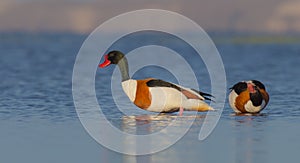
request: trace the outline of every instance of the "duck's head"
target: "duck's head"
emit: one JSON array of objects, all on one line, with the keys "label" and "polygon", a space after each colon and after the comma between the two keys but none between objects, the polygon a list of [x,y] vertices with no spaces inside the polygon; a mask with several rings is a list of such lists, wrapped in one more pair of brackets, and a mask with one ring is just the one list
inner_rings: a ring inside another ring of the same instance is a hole
[{"label": "duck's head", "polygon": [[248,90],[250,93],[254,93],[258,91],[260,89],[261,89],[265,90],[265,86],[259,81],[255,80],[250,80],[248,81],[243,81],[236,84],[231,88],[229,89],[234,90],[235,90],[235,92],[239,94],[240,93],[248,89]]},{"label": "duck's head", "polygon": [[265,90],[265,86],[259,81],[255,80],[251,80],[246,82],[247,84],[248,89],[250,93],[254,93],[258,90],[261,89]]},{"label": "duck's head", "polygon": [[264,84],[257,80],[251,80],[252,83],[260,89],[266,90],[265,86],[264,85]]},{"label": "duck's head", "polygon": [[99,67],[102,68],[109,66],[111,64],[118,64],[119,61],[125,56],[122,52],[118,51],[110,51],[109,53],[104,56],[105,60],[103,63],[99,64]]}]

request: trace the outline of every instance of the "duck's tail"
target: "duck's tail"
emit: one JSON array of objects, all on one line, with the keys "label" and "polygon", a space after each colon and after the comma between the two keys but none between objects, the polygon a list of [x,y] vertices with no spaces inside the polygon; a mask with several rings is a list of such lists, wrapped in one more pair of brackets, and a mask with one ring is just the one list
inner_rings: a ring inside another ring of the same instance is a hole
[{"label": "duck's tail", "polygon": [[190,100],[185,101],[183,104],[184,109],[190,111],[197,111],[201,112],[206,111],[214,110],[213,108],[203,101],[192,99],[188,99]]}]

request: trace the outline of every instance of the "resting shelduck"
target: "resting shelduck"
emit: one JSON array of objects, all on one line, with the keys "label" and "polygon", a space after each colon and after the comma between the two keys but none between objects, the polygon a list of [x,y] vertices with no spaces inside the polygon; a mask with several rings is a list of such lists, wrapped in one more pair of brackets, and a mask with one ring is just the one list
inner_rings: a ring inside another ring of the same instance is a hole
[{"label": "resting shelduck", "polygon": [[240,82],[236,84],[231,88],[230,89],[231,91],[229,95],[229,102],[232,109],[237,113],[258,113],[265,108],[269,101],[269,96],[267,92],[266,91],[265,87],[260,81],[254,80],[249,80],[251,81],[246,81]]},{"label": "resting shelduck", "polygon": [[206,111],[214,109],[204,102],[204,100],[210,100],[211,95],[209,94],[194,90],[195,89],[186,88],[176,84],[168,82],[158,79],[150,78],[139,80],[135,80],[130,78],[129,76],[127,59],[123,53],[119,51],[112,51],[104,56],[105,60],[102,64],[98,64],[101,69],[112,64],[117,64],[121,73],[122,77],[122,87],[124,91],[129,98],[134,104],[140,108],[148,111],[157,112],[168,113],[175,112],[179,111],[179,115],[182,115],[183,110],[192,111]]}]

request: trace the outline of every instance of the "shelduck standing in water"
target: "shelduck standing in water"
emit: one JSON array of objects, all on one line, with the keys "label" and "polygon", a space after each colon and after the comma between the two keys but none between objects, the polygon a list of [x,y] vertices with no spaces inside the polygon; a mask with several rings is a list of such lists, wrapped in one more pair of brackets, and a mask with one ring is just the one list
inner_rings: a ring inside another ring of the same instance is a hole
[{"label": "shelduck standing in water", "polygon": [[249,80],[251,81],[246,81],[240,82],[236,84],[231,88],[230,89],[231,91],[229,95],[229,102],[232,109],[237,113],[258,113],[265,108],[269,101],[269,96],[264,85],[259,81],[255,80]]},{"label": "shelduck standing in water", "polygon": [[179,85],[158,79],[150,78],[139,80],[135,80],[130,78],[129,76],[127,59],[123,53],[119,51],[111,51],[104,57],[105,61],[98,67],[103,68],[112,64],[117,64],[121,73],[122,77],[122,88],[129,98],[134,104],[140,108],[148,111],[166,113],[176,112],[179,111],[179,115],[182,115],[183,110],[192,111],[206,111],[214,109],[204,102],[204,100],[211,100],[212,95],[205,93],[192,89],[183,87]]}]

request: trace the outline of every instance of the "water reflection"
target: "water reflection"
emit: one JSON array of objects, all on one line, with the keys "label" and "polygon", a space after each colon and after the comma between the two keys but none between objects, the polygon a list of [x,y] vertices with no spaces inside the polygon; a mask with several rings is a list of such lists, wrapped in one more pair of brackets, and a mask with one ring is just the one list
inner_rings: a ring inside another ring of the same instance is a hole
[{"label": "water reflection", "polygon": [[[158,132],[163,129],[169,125],[175,126],[182,127],[182,124],[185,124],[194,120],[195,120],[195,123],[199,123],[199,121],[203,121],[206,115],[188,115],[178,116],[175,114],[168,114],[160,113],[162,114],[154,115],[144,115],[124,116],[122,117],[122,121],[121,130],[128,133],[132,134],[143,135],[151,134],[157,132]],[[178,120],[176,122],[176,124],[174,120]]]},{"label": "water reflection", "polygon": [[255,114],[234,114],[234,117],[235,121],[232,121],[234,130],[235,130],[234,134],[235,138],[236,154],[236,162],[252,163],[253,162],[267,162],[267,153],[268,149],[264,149],[268,146],[267,143],[267,139],[265,135],[263,134],[265,129],[264,125],[266,125],[267,121],[267,114],[259,113]]},{"label": "water reflection", "polygon": [[177,116],[175,115],[167,114],[165,115],[145,115],[127,116],[123,116],[122,119],[122,126],[121,130],[122,130],[125,132],[132,134],[145,135],[160,131],[160,130],[164,128],[173,121]]},{"label": "water reflection", "polygon": [[[190,115],[178,116],[174,114],[159,114],[157,115],[146,115],[124,116],[122,118],[122,126],[121,130],[131,134],[140,135],[147,135],[159,132],[169,125],[178,127],[178,130],[173,130],[167,133],[163,133],[166,135],[174,135],[179,134],[176,132],[180,132],[180,128],[184,126],[185,123],[190,123],[190,121],[194,121],[193,126],[198,126],[197,129],[202,123],[206,115]],[[157,162],[154,160],[164,160],[168,161],[173,160],[178,160],[177,156],[179,156],[176,149],[169,148],[168,151],[172,155],[173,159],[166,157],[166,158],[159,155],[154,154],[139,156],[134,156],[124,155],[124,162],[141,162],[145,163],[152,162]],[[124,148],[132,147],[132,144],[136,144],[135,149],[131,149],[137,151],[145,145],[150,146],[154,146],[153,143],[168,144],[166,139],[162,137],[159,142],[151,140],[142,143],[138,143],[138,140],[128,137],[124,143]]]}]

